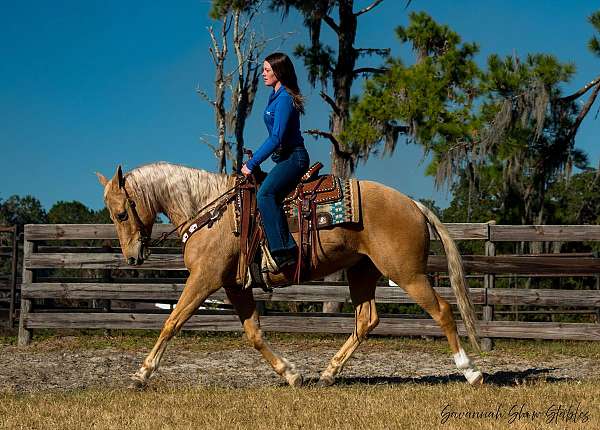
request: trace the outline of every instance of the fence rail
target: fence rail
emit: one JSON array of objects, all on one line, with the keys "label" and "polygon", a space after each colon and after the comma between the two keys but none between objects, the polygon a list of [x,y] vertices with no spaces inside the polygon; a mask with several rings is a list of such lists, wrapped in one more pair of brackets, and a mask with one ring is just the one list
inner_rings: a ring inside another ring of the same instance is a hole
[{"label": "fence rail", "polygon": [[[466,271],[472,273],[503,274],[548,274],[561,273],[566,275],[577,274],[582,276],[600,274],[600,258],[590,257],[584,257],[570,258],[563,255],[547,256],[535,256],[531,255],[523,256],[513,255],[495,256],[463,255],[463,263]],[[83,254],[69,253],[37,253],[25,257],[25,263],[29,269],[59,268],[72,269],[131,269],[120,254],[114,253],[87,253]],[[155,254],[144,263],[143,270],[164,270],[168,271],[185,270],[182,254]],[[431,255],[429,259],[427,268],[429,272],[445,272],[447,268],[447,261],[445,257]]]},{"label": "fence rail", "polygon": [[[122,284],[112,283],[33,283],[25,286],[22,297],[26,299],[41,299],[46,298],[72,300],[98,299],[133,300],[176,301],[183,290],[184,284],[152,284],[142,283],[138,284],[126,283]],[[600,290],[565,290],[543,289],[500,289],[470,288],[472,302],[477,305],[526,305],[551,306],[600,307]],[[306,302],[319,302],[324,301],[351,302],[348,286],[319,284],[320,285],[297,285],[275,290],[269,293],[258,289],[254,291],[254,299],[263,301]],[[376,302],[405,304],[414,303],[404,291],[396,287],[379,286],[376,291]],[[451,288],[437,286],[436,291],[451,304],[456,304],[456,300]],[[222,289],[212,294],[211,299],[224,300],[226,295]]]},{"label": "fence rail", "polygon": [[[152,283],[149,279],[138,282],[117,282],[107,276],[103,281],[85,282],[65,282],[37,279],[38,271],[47,269],[110,270],[133,270],[123,260],[122,255],[108,246],[60,246],[60,242],[67,240],[116,240],[117,236],[113,225],[26,225],[25,232],[22,295],[19,341],[21,345],[29,343],[33,328],[112,328],[159,329],[166,315],[142,310],[131,312],[115,312],[106,307],[104,312],[75,311],[71,312],[49,312],[36,304],[48,299],[63,300],[121,300],[161,302],[175,302],[182,292],[183,284],[175,282]],[[482,306],[484,319],[480,323],[480,332],[490,346],[492,337],[555,339],[600,340],[600,324],[494,321],[494,305],[558,306],[600,308],[600,290],[518,289],[495,288],[495,277],[509,274],[533,276],[599,276],[600,260],[591,254],[496,255],[495,242],[559,241],[563,242],[600,241],[600,226],[506,226],[489,223],[473,224],[446,224],[454,240],[473,240],[485,242],[485,255],[465,255],[463,259],[466,272],[483,276],[483,288],[470,288],[474,304]],[[261,326],[272,331],[345,333],[353,331],[354,323],[351,317],[306,314],[270,315],[261,316]],[[255,290],[255,299],[270,302],[351,302],[348,287],[341,285],[294,285],[271,293]],[[430,319],[410,319],[388,316],[383,318],[374,333],[393,335],[442,335],[436,323]],[[190,330],[242,330],[237,317],[230,312],[223,314],[194,315],[184,328]],[[158,249],[139,270],[184,271],[182,257],[177,247]],[[398,287],[381,286],[376,289],[376,302],[406,304],[414,302]],[[430,272],[447,272],[446,257],[431,255],[427,266]],[[437,287],[436,291],[451,303],[456,303],[451,288]],[[171,225],[156,225],[153,238],[171,229]],[[224,291],[218,291],[210,298],[221,300],[225,298]]]}]

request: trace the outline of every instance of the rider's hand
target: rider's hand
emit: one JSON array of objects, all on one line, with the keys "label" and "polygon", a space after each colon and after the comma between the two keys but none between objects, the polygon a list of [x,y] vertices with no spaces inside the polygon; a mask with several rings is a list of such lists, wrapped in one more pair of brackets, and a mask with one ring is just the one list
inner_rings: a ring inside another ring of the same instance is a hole
[{"label": "rider's hand", "polygon": [[241,172],[244,176],[249,177],[247,176],[251,175],[251,171],[249,170],[245,164],[244,164],[241,169]]}]

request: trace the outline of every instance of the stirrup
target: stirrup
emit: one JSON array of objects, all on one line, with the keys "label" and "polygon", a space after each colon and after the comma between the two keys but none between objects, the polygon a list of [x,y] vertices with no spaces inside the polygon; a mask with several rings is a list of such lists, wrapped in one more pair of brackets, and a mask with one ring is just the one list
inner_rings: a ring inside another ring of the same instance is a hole
[{"label": "stirrup", "polygon": [[297,261],[295,257],[291,257],[281,263],[273,262],[273,265],[266,265],[261,268],[261,273],[272,273],[274,274],[281,273],[285,270],[291,267],[295,267],[297,265]]},{"label": "stirrup", "polygon": [[280,270],[278,266],[271,254],[265,242],[262,242],[260,245],[262,253],[261,264],[260,269],[261,273],[276,273]]}]

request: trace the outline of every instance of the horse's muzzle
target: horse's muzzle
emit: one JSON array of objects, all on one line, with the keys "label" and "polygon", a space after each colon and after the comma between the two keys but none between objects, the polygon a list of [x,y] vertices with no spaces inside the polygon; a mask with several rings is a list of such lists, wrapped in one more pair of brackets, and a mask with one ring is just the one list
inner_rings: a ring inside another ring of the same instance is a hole
[{"label": "horse's muzzle", "polygon": [[146,258],[147,254],[149,255],[149,253],[144,252],[143,248],[145,247],[141,246],[136,257],[129,257],[127,260],[128,264],[132,266],[139,266],[143,264]]},{"label": "horse's muzzle", "polygon": [[139,246],[137,248],[137,256],[135,257],[128,257],[127,259],[127,263],[131,266],[138,266],[143,264],[145,260],[149,257],[150,253],[150,249],[143,243],[140,242]]},{"label": "horse's muzzle", "polygon": [[143,258],[128,257],[127,263],[131,266],[138,266],[142,264],[143,264],[144,260]]}]

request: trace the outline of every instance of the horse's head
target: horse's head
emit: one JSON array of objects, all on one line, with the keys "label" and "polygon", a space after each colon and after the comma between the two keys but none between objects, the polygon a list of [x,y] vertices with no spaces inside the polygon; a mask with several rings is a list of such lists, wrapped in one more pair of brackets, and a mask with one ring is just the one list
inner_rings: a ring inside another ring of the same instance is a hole
[{"label": "horse's head", "polygon": [[152,214],[145,206],[138,196],[132,196],[132,187],[127,188],[121,166],[119,166],[113,178],[109,180],[100,173],[96,173],[100,182],[104,187],[104,200],[117,231],[122,251],[127,263],[133,266],[142,264],[149,253],[148,249],[152,227],[154,223],[156,214]]}]

